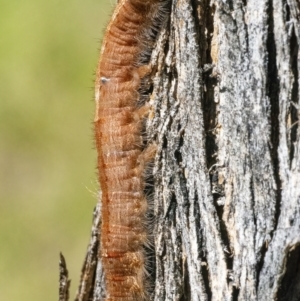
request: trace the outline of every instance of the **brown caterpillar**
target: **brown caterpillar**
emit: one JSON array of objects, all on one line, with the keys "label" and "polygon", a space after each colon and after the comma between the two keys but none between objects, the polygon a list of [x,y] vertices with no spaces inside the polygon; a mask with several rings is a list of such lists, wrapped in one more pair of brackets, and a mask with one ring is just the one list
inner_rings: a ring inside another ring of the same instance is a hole
[{"label": "brown caterpillar", "polygon": [[99,180],[102,192],[102,210],[101,247],[100,254],[105,275],[106,295],[106,301],[130,301],[147,299],[145,284],[145,257],[143,247],[147,241],[147,232],[145,227],[147,203],[144,193],[145,182],[144,177],[145,166],[155,154],[155,147],[151,146],[143,150],[142,121],[149,109],[145,106],[139,106],[140,96],[139,90],[143,77],[151,70],[145,63],[145,59],[153,46],[154,36],[161,19],[161,14],[164,10],[163,0],[120,0],[116,7],[103,39],[100,60],[97,68],[95,93],[96,101],[95,132],[98,160]]}]

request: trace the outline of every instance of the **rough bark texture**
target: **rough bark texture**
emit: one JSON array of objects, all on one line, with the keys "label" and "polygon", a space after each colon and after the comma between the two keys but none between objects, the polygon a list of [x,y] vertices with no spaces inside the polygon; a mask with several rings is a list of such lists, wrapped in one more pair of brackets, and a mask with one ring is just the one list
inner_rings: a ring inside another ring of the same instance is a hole
[{"label": "rough bark texture", "polygon": [[[153,171],[153,229],[154,243],[151,263],[153,283],[152,297],[155,301],[178,300],[226,300],[293,301],[300,300],[300,129],[299,77],[300,9],[299,0],[173,0],[170,4],[169,18],[159,36],[156,48],[152,56],[152,63],[158,67],[153,79],[153,89],[150,102],[153,106],[153,112],[146,123],[149,142],[156,141],[158,148]],[[100,301],[105,291],[101,263],[97,257],[99,245],[100,204],[96,209],[91,241],[82,273],[81,283],[76,301]]]}]

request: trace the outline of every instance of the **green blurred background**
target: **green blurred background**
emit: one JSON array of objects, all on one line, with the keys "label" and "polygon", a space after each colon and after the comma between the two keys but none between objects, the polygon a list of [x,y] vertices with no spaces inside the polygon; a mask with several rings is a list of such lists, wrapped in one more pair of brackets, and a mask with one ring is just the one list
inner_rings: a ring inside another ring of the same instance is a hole
[{"label": "green blurred background", "polygon": [[71,300],[73,300],[78,285],[81,267],[89,240],[93,209],[95,205],[98,186],[96,179],[96,154],[94,148],[92,125],[94,111],[93,92],[94,71],[96,67],[102,34],[115,2],[114,0],[87,0],[83,1],[43,0],[0,0],[0,248],[0,301],[34,300],[51,301],[58,299],[58,264],[60,251],[65,255],[71,279]]}]

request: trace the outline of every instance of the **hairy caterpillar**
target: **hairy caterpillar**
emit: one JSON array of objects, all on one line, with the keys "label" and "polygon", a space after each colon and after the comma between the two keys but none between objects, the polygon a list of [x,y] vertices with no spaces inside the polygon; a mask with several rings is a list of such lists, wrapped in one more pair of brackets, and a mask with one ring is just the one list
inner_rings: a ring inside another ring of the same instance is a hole
[{"label": "hairy caterpillar", "polygon": [[142,121],[149,109],[145,106],[139,105],[141,96],[139,90],[143,78],[150,70],[145,61],[153,45],[155,34],[161,22],[161,14],[165,11],[163,0],[121,0],[117,5],[106,31],[103,41],[100,58],[96,74],[95,95],[96,101],[95,130],[96,144],[98,155],[99,180],[102,192],[102,208],[101,247],[100,254],[105,275],[106,295],[106,301],[130,301],[146,299],[147,297],[145,286],[145,258],[143,247],[147,240],[147,232],[145,226],[145,215],[147,208],[147,203],[144,193],[145,182],[144,177],[145,166],[154,155],[155,147],[148,147],[143,151]]}]

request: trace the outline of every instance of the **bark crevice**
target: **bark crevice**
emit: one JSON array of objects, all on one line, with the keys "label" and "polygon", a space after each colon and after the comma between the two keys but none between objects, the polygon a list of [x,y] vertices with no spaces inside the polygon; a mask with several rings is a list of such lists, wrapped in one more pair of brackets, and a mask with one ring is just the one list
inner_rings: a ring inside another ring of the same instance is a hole
[{"label": "bark crevice", "polygon": [[239,301],[239,294],[240,290],[236,287],[234,285],[232,292],[232,301]]},{"label": "bark crevice", "polygon": [[265,244],[263,244],[260,250],[260,255],[261,253],[260,259],[257,264],[256,271],[257,269],[256,286],[256,292],[258,289],[259,283],[259,279],[260,273],[263,267],[264,263],[265,256],[268,249],[268,246],[266,242]]},{"label": "bark crevice", "polygon": [[280,284],[277,294],[278,301],[298,301],[300,297],[300,243],[298,245],[289,250],[286,255],[285,262],[286,262],[285,267],[285,272]]},{"label": "bark crevice", "polygon": [[205,292],[206,292],[207,300],[211,300],[212,296],[212,293],[209,281],[209,275],[208,268],[207,264],[208,265],[206,257],[202,257],[201,260],[201,272],[203,276],[203,280]]},{"label": "bark crevice", "polygon": [[274,16],[273,1],[269,0],[267,13],[268,17],[268,25],[267,48],[268,61],[267,70],[268,70],[267,75],[266,91],[269,98],[270,104],[270,113],[271,135],[270,139],[271,143],[271,153],[273,164],[274,176],[277,188],[276,193],[275,220],[275,225],[274,229],[276,229],[280,212],[281,196],[281,187],[282,185],[279,173],[279,160],[278,156],[279,138],[279,113],[280,115],[279,106],[279,89],[280,85],[278,77],[278,71],[276,59],[277,52],[276,47],[274,32]]},{"label": "bark crevice", "polygon": [[292,72],[293,78],[293,83],[292,87],[291,98],[292,102],[290,106],[290,120],[291,118],[290,125],[290,149],[289,153],[290,161],[290,165],[291,165],[294,157],[295,147],[299,125],[299,77],[298,72],[299,68],[298,63],[298,55],[299,47],[297,39],[295,32],[294,27],[292,27],[290,42],[290,67]]}]

